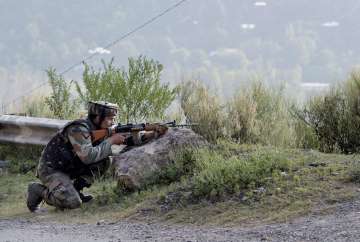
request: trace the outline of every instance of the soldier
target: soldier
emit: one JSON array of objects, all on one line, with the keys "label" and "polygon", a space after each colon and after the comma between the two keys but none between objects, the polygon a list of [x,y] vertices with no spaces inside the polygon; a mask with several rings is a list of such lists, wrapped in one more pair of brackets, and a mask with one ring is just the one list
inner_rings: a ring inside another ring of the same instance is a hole
[{"label": "soldier", "polygon": [[95,177],[100,176],[107,170],[110,165],[109,157],[112,153],[110,145],[117,144],[133,145],[134,143],[138,144],[140,140],[147,140],[165,133],[167,129],[161,129],[144,134],[142,138],[138,139],[131,136],[127,138],[119,134],[114,134],[107,138],[92,143],[91,136],[92,131],[100,129],[109,129],[113,124],[118,111],[118,105],[105,102],[89,102],[87,118],[73,121],[67,124],[52,138],[43,151],[37,169],[37,176],[42,183],[32,183],[28,185],[27,202],[27,206],[31,212],[36,211],[43,200],[48,204],[61,209],[70,208],[68,209],[78,208],[83,203],[89,202],[93,197],[90,195],[85,195],[81,192],[83,188],[90,187],[93,182]]}]

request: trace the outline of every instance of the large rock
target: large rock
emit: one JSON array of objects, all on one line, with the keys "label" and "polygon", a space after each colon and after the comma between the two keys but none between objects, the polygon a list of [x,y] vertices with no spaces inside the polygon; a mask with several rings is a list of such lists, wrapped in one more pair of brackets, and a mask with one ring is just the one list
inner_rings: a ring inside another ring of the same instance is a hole
[{"label": "large rock", "polygon": [[166,134],[159,138],[151,141],[141,146],[135,147],[127,151],[114,156],[113,161],[115,176],[118,182],[119,187],[123,189],[132,191],[138,189],[146,183],[146,179],[157,171],[159,170],[173,161],[175,152],[188,147],[203,147],[207,145],[207,143],[204,138],[194,133],[191,129],[179,128],[170,128]]}]

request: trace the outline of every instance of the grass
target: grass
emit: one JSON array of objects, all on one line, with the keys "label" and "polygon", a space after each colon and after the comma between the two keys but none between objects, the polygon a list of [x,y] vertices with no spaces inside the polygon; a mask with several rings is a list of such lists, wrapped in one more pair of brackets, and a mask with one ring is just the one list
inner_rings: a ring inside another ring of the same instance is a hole
[{"label": "grass", "polygon": [[18,216],[27,214],[27,208],[25,202],[26,193],[27,185],[30,181],[34,180],[34,176],[31,174],[9,174],[5,173],[5,174],[0,175],[0,217],[7,217]]},{"label": "grass", "polygon": [[[250,226],[255,224],[282,221],[287,221],[295,217],[311,213],[328,213],[339,203],[351,200],[358,196],[357,184],[359,173],[356,169],[358,156],[327,154],[309,150],[276,149],[268,147],[241,145],[230,143],[222,143],[217,148],[217,157],[207,150],[195,154],[194,165],[179,166],[181,159],[175,164],[180,173],[169,176],[167,180],[150,185],[140,191],[129,194],[121,194],[116,187],[116,182],[110,178],[100,179],[89,189],[84,191],[95,195],[95,200],[88,204],[84,204],[80,209],[68,210],[62,212],[47,206],[49,212],[40,214],[29,214],[25,205],[25,193],[28,182],[35,180],[31,173],[19,175],[5,174],[0,175],[0,217],[26,217],[64,222],[95,222],[100,220],[115,221],[126,218],[142,221],[147,219],[169,223],[183,223],[201,225],[226,225],[230,226],[245,225]],[[251,174],[258,178],[258,182],[239,180],[235,177],[236,164],[241,164],[251,179]],[[220,169],[225,177],[229,176],[228,180],[215,175],[210,176],[213,180],[206,180],[203,174],[210,171],[216,174]],[[196,186],[205,180],[211,189],[207,191]],[[225,179],[222,187],[214,184],[221,184],[218,179]],[[246,162],[250,162],[253,166],[246,167]],[[192,158],[187,154],[186,159]]]},{"label": "grass", "polygon": [[24,174],[34,169],[36,166],[42,150],[43,148],[42,146],[32,145],[4,144],[0,144],[0,160],[10,161],[9,168],[10,172],[15,173],[20,173]]}]

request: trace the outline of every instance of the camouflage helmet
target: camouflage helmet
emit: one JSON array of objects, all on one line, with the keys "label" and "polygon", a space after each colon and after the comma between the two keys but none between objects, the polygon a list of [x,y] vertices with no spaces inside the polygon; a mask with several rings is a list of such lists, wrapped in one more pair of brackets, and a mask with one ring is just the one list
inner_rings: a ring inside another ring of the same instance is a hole
[{"label": "camouflage helmet", "polygon": [[89,101],[88,104],[88,115],[91,116],[99,116],[103,117],[112,116],[116,116],[118,112],[118,105],[116,104],[111,103],[103,101]]}]

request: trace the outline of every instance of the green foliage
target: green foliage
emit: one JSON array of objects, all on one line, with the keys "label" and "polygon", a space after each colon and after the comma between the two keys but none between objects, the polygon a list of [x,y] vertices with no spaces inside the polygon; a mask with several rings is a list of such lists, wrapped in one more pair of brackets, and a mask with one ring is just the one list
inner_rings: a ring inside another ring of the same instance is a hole
[{"label": "green foliage", "polygon": [[171,89],[168,84],[160,84],[160,75],[163,69],[162,65],[152,59],[148,59],[140,55],[137,59],[129,58],[129,66],[127,72],[122,68],[113,67],[113,61],[107,64],[103,60],[103,70],[97,71],[85,64],[85,69],[83,75],[85,93],[77,82],[76,87],[81,99],[85,102],[92,100],[105,100],[119,104],[121,115],[120,119],[125,122],[135,122],[143,120],[163,118],[165,110],[175,98],[177,88]]},{"label": "green foliage", "polygon": [[43,148],[42,146],[30,145],[19,145],[11,144],[5,145],[0,145],[0,160],[4,160],[9,161],[9,171],[12,173],[26,173],[30,171],[34,171],[40,157],[41,152]]},{"label": "green foliage", "polygon": [[78,82],[75,82],[76,88],[81,100],[86,104],[89,101],[93,101],[104,100],[113,102],[115,101],[111,94],[112,86],[117,82],[119,86],[123,82],[122,77],[122,70],[116,69],[113,65],[113,60],[107,64],[103,61],[102,62],[104,71],[100,71],[102,70],[97,71],[86,63],[84,63],[83,81],[85,89],[85,92],[82,91],[82,88]]},{"label": "green foliage", "polygon": [[293,122],[295,133],[295,147],[305,149],[314,149],[318,150],[319,148],[319,141],[317,136],[314,130],[308,123],[305,119],[303,114],[303,110],[299,107],[295,105],[292,105],[289,110],[294,120],[294,124]]},{"label": "green foliage", "polygon": [[75,113],[76,109],[76,103],[71,98],[71,90],[72,82],[68,83],[64,80],[63,76],[57,74],[55,68],[50,68],[46,71],[49,79],[49,83],[52,89],[51,96],[45,98],[45,102],[53,114],[55,118],[63,119],[67,119],[73,117]]},{"label": "green foliage", "polygon": [[179,94],[180,102],[182,108],[187,122],[193,123],[197,123],[199,125],[193,127],[193,130],[206,138],[209,142],[215,142],[219,138],[224,137],[224,117],[223,108],[220,103],[220,101],[216,95],[212,95],[206,87],[199,81],[190,81],[184,82],[180,85],[180,90]]},{"label": "green foliage", "polygon": [[258,143],[266,145],[280,146],[285,147],[293,146],[294,142],[294,136],[293,121],[288,111],[288,102],[285,98],[282,89],[274,90],[265,86],[262,82],[256,80],[250,87],[238,91],[231,100],[227,103],[228,115],[227,122],[228,132],[233,139],[241,143]]},{"label": "green foliage", "polygon": [[282,153],[275,150],[259,149],[255,147],[250,148],[233,143],[224,141],[220,144],[210,149],[189,149],[177,154],[175,161],[171,164],[163,169],[153,177],[154,179],[150,185],[159,184],[170,184],[175,182],[180,183],[180,189],[191,192],[194,201],[204,198],[212,200],[215,197],[219,198],[243,192],[251,191],[262,186],[272,186],[274,182],[282,179],[281,172],[288,172],[292,166],[292,162]]},{"label": "green foliage", "polygon": [[348,80],[342,85],[334,88],[330,91],[322,96],[318,96],[309,101],[303,111],[302,116],[314,131],[319,141],[319,147],[321,151],[328,152],[340,151],[344,153],[349,153],[358,152],[360,148],[360,104],[359,100],[360,94],[360,72],[353,72]]},{"label": "green foliage", "polygon": [[194,170],[195,166],[195,150],[188,148],[177,152],[174,156],[174,160],[170,164],[165,167],[154,173],[144,179],[146,182],[144,188],[157,184],[158,185],[168,185],[174,182],[179,182],[183,177],[191,176]]},{"label": "green foliage", "polygon": [[120,201],[120,197],[118,192],[117,190],[116,183],[113,179],[109,178],[108,178],[101,181],[96,181],[96,185],[91,189],[92,195],[93,193],[96,197],[95,201],[96,205],[101,206],[117,203]]},{"label": "green foliage", "polygon": [[348,180],[355,183],[360,184],[360,162],[358,161],[353,161],[350,165],[348,171]]},{"label": "green foliage", "polygon": [[271,184],[274,176],[279,176],[280,173],[289,170],[291,166],[291,161],[275,151],[257,151],[246,157],[236,156],[227,157],[217,151],[203,150],[199,152],[196,161],[196,167],[194,176],[192,179],[193,192],[195,196],[208,198],[216,196],[221,197],[244,191],[251,189],[254,189]]},{"label": "green foliage", "polygon": [[36,117],[42,117],[49,118],[53,116],[53,114],[49,108],[49,106],[43,104],[46,103],[46,97],[41,96],[39,97],[32,97],[23,102],[23,108],[22,106],[23,111],[21,111],[27,115],[27,116]]},{"label": "green foliage", "polygon": [[301,148],[304,149],[319,149],[319,141],[314,130],[308,125],[303,121],[299,119],[297,119],[294,124],[295,134],[296,132],[295,139],[295,147]]},{"label": "green foliage", "polygon": [[32,117],[36,117],[51,118],[54,116],[50,109],[48,105],[44,105],[46,98],[47,97],[41,96],[31,96],[23,99],[19,108],[19,111],[15,114],[19,115],[23,115]]},{"label": "green foliage", "polygon": [[260,82],[254,82],[250,87],[238,91],[229,101],[222,105],[216,95],[211,94],[209,90],[199,81],[189,81],[181,84],[179,94],[181,106],[187,121],[200,124],[192,129],[203,136],[209,141],[214,143],[220,138],[228,136],[233,140],[240,143],[254,143],[285,147],[291,147],[295,145],[295,139],[294,120],[288,111],[289,107],[288,102],[284,96],[282,89],[277,90],[273,90],[265,86]]}]

